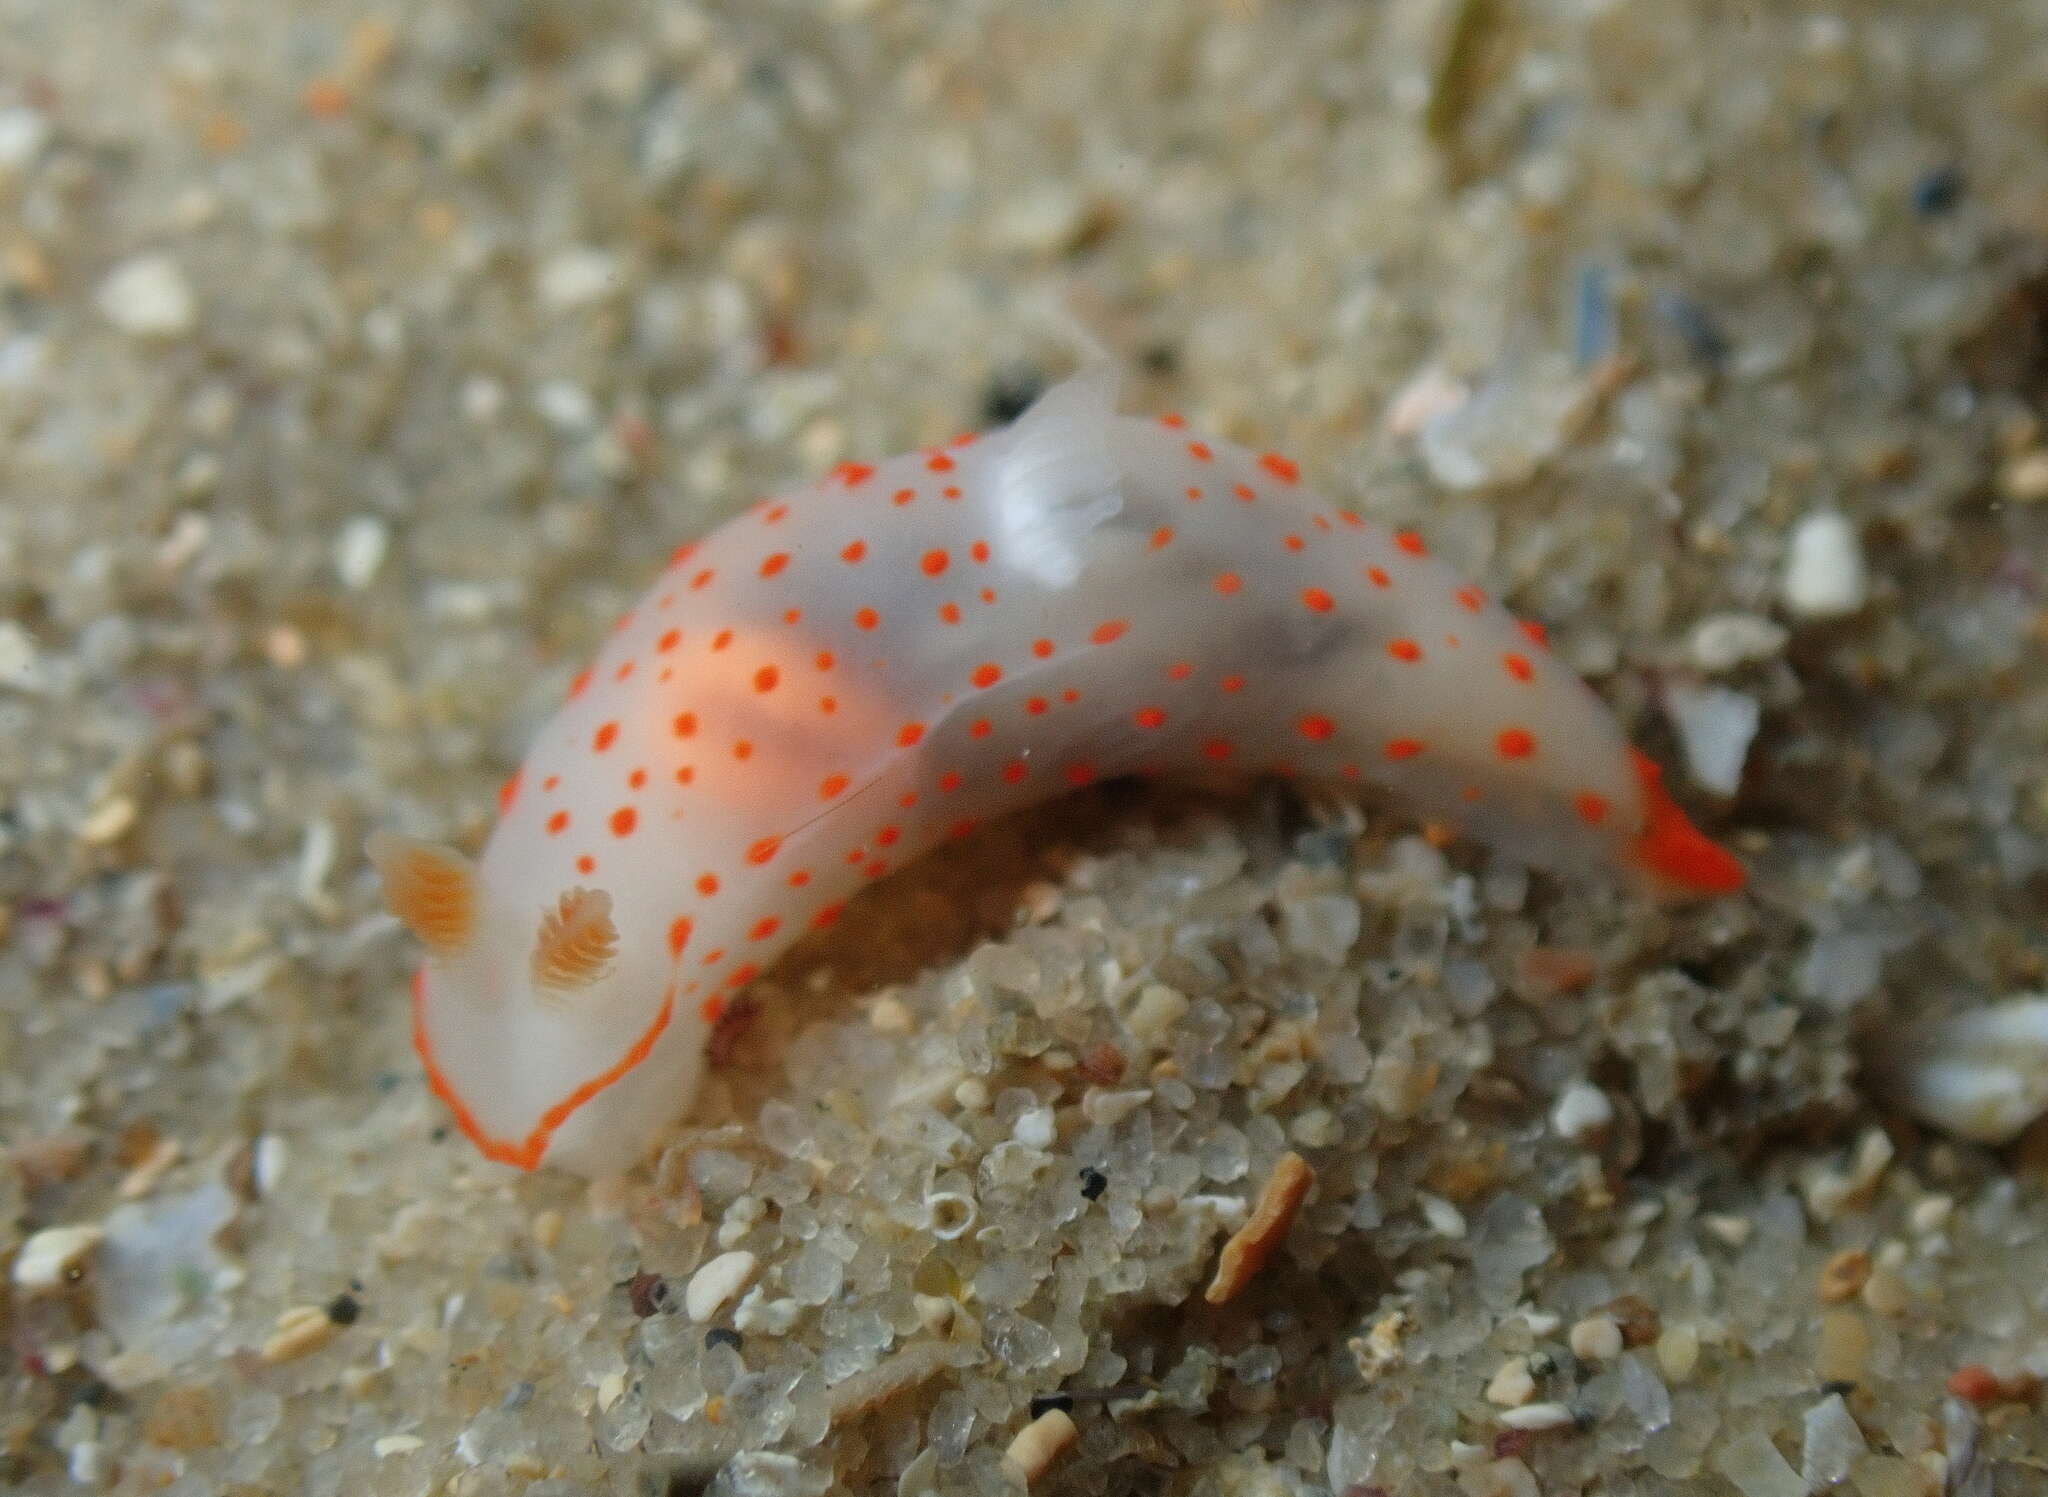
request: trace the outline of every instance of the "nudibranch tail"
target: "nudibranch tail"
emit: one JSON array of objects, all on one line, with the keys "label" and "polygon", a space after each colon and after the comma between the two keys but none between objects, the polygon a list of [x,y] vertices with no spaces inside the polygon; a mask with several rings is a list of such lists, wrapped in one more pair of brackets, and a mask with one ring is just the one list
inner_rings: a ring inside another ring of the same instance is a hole
[{"label": "nudibranch tail", "polygon": [[1662,786],[1662,769],[1642,751],[1631,749],[1631,758],[1643,798],[1644,820],[1630,851],[1639,870],[1649,876],[1660,891],[1670,897],[1685,898],[1722,896],[1740,891],[1746,884],[1745,870],[1736,857],[1697,829]]},{"label": "nudibranch tail", "polygon": [[387,907],[430,951],[444,955],[460,950],[468,943],[476,922],[476,874],[470,861],[451,849],[379,830],[371,835],[366,846],[367,855],[382,877]]}]

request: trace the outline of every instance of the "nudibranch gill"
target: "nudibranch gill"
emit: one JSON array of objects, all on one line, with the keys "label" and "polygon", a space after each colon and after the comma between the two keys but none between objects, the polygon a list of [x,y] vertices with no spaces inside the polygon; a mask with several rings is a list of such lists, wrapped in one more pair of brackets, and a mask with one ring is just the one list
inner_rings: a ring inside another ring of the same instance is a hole
[{"label": "nudibranch gill", "polygon": [[1664,892],[1712,896],[1742,887],[1741,865],[1689,823],[1593,691],[1548,653],[1542,636],[1433,559],[1417,534],[1374,526],[1316,496],[1287,459],[1196,433],[1180,419],[1119,416],[1113,375],[1095,369],[1053,387],[1010,427],[871,465],[849,463],[809,489],[764,502],[678,552],[601,649],[501,793],[501,818],[479,860],[386,833],[371,840],[391,908],[427,949],[414,985],[414,1038],[433,1088],[490,1159],[601,1175],[629,1167],[692,1100],[710,1030],[735,995],[803,933],[833,925],[851,895],[938,843],[1030,803],[1113,776],[1227,768],[1334,784],[1367,780],[1542,865],[1618,862]]}]

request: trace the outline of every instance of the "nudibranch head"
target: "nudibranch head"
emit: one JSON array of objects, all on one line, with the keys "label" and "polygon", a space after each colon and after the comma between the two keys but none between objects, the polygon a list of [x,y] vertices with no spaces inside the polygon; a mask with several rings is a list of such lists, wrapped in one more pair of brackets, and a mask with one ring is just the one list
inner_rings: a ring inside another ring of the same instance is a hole
[{"label": "nudibranch head", "polygon": [[[433,1091],[449,1106],[460,1128],[487,1157],[528,1170],[547,1162],[594,1175],[620,1171],[636,1161],[638,1147],[671,1112],[665,1089],[635,1087],[636,1076],[675,1028],[676,993],[666,960],[646,958],[650,942],[627,940],[612,893],[579,886],[563,890],[553,902],[525,909],[486,888],[474,864],[451,849],[378,832],[367,848],[384,881],[387,904],[428,951],[413,981],[413,1038]],[[587,1104],[604,1096],[604,1127],[596,1127]],[[686,1052],[667,1060],[666,1075],[694,1064]]]}]

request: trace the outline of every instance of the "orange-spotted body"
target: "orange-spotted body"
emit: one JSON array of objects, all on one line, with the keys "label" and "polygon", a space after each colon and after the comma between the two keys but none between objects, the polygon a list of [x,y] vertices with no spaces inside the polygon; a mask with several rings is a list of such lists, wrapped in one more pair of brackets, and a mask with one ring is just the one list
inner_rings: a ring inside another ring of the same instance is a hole
[{"label": "orange-spotted body", "polygon": [[416,991],[416,1038],[435,1086],[485,1153],[530,1168],[547,1161],[594,1175],[626,1167],[687,1105],[722,1007],[797,937],[833,923],[849,897],[935,844],[1027,804],[1115,775],[1226,768],[1336,783],[1372,781],[1544,864],[1609,857],[1683,893],[1739,888],[1740,867],[1687,823],[1593,693],[1547,653],[1540,635],[1448,571],[1416,536],[1368,524],[1316,497],[1288,461],[1194,433],[1179,421],[1117,416],[1109,377],[1095,372],[1056,387],[1009,429],[872,465],[849,465],[810,489],[762,504],[675,556],[576,683],[502,796],[502,818],[475,869],[448,851],[388,838],[374,848],[397,910],[430,948]]}]

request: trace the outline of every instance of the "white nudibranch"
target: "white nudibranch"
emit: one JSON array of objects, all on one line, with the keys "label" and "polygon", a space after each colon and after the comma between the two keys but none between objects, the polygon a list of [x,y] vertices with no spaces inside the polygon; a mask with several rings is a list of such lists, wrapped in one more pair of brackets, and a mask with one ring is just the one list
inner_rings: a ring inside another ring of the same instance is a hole
[{"label": "white nudibranch", "polygon": [[1414,532],[1384,530],[1315,496],[1287,459],[1196,434],[1180,419],[1119,416],[1112,377],[1096,370],[1055,387],[1009,428],[869,465],[846,464],[812,487],[761,504],[679,551],[615,630],[501,793],[501,819],[479,859],[382,833],[370,845],[390,906],[426,949],[414,986],[414,1037],[431,1085],[486,1156],[528,1169],[550,1163],[595,1176],[629,1167],[691,1101],[709,1034],[728,1002],[803,932],[833,925],[849,896],[938,842],[1029,804],[1111,776],[1225,769],[1341,785],[1366,780],[1544,865],[1618,861],[1668,893],[1717,894],[1742,886],[1740,865],[1688,823],[1594,693],[1547,653],[1540,628],[1521,623],[1432,558]]}]

